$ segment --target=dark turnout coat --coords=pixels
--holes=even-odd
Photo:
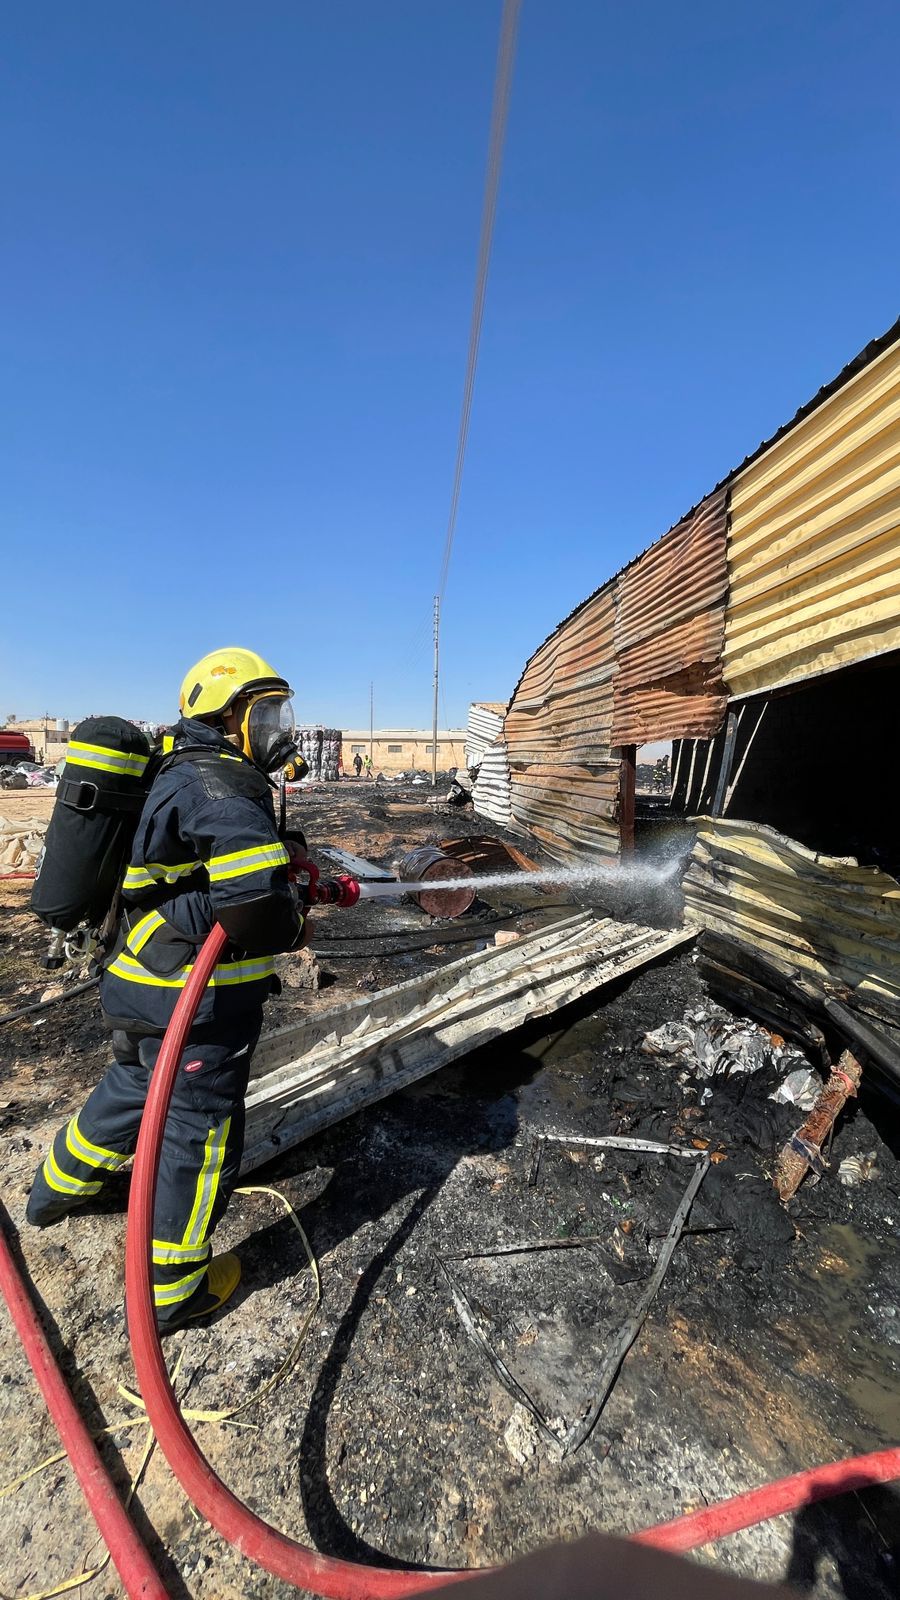
[[[184,719],[178,725],[172,752],[164,761],[143,808],[123,886],[123,912],[118,937],[102,978],[101,1001],[112,1028],[153,1035],[164,1032],[197,953],[216,920],[224,926],[230,938],[198,1010],[196,1026],[240,1019],[257,1010],[276,985],[273,955],[296,946],[302,934],[303,916],[288,878],[289,854],[278,833],[269,779],[223,737],[202,722]]]

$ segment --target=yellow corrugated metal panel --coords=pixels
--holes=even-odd
[[[779,960],[837,980],[858,991],[900,1002],[900,883],[878,868],[860,867],[848,860],[819,855],[768,827],[722,818],[705,821],[699,826],[697,840],[683,884],[687,919],[743,939]]]
[[[783,437],[733,481],[729,548],[730,594],[725,618],[724,678],[732,695],[743,695],[793,682],[900,648],[900,345],[898,341]]]

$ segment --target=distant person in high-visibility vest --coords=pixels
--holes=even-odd
[[[366,779],[371,779],[373,774],[373,766],[371,756],[367,753],[364,759],[363,765]]]

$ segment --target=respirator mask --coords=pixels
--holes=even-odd
[[[259,697],[251,702],[241,724],[242,746],[245,754],[266,773],[272,773],[282,768],[296,753],[295,735],[296,727],[292,700],[288,697],[278,694]]]

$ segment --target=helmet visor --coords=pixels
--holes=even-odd
[[[295,718],[291,698],[279,695],[260,697],[251,703],[246,720],[246,741],[251,759],[266,772],[273,772],[284,766],[295,752]]]

